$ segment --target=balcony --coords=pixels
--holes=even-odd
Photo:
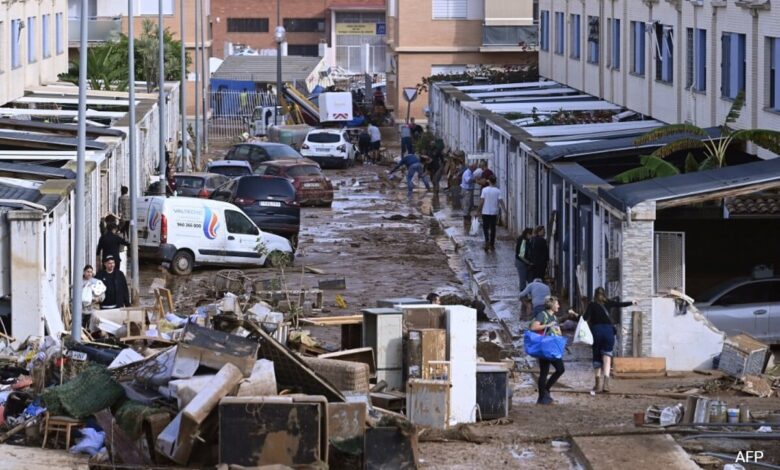
[[[88,20],[88,43],[94,43],[105,42],[116,39],[122,31],[122,22],[120,17],[90,17]],[[69,45],[77,47],[80,40],[80,18],[70,17],[68,27]]]
[[[538,25],[483,25],[483,36],[481,52],[513,52],[534,51],[538,50]]]

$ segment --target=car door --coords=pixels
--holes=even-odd
[[[257,146],[253,146],[249,154],[248,160],[253,169],[262,163],[268,161],[269,157],[266,151],[261,147]]]
[[[213,199],[228,202],[231,200],[233,191],[236,185],[236,180],[232,180],[227,183],[214,190],[210,198]]]
[[[740,284],[725,292],[714,302],[707,315],[708,319],[717,327],[728,335],[732,335],[744,332],[758,339],[763,339],[769,336],[769,312],[767,303],[768,295],[767,289],[769,285],[767,281],[749,281],[745,283]]]
[[[225,247],[225,255],[227,263],[246,264],[259,264],[262,255],[257,250],[260,234],[259,230],[243,212],[237,210],[225,209],[224,213],[225,217],[227,232]]]

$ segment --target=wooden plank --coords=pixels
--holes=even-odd
[[[303,318],[299,318],[299,322],[305,324],[319,326],[337,326],[351,324],[362,324],[363,320],[363,315],[347,315],[345,316],[315,317]]]
[[[304,268],[307,272],[320,275],[325,275],[326,271],[306,265]]]
[[[613,371],[616,373],[665,373],[666,369],[666,359],[662,357],[616,357],[613,360]]]
[[[619,469],[646,470],[667,469],[690,470],[699,469],[684,450],[678,445],[669,434],[657,435],[598,436],[578,437],[573,437],[573,448],[580,456],[585,468],[596,469]]]
[[[642,349],[641,350],[642,342],[642,312],[634,311],[632,314],[632,355],[635,357],[640,357]]]

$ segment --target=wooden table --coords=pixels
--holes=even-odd
[[[319,326],[323,327],[336,326],[341,326],[341,345],[342,349],[353,349],[362,347],[362,331],[363,315],[349,315],[347,316],[338,316],[318,317],[300,318],[299,323],[303,325]]]

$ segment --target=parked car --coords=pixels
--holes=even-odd
[[[297,244],[297,240],[300,227],[300,206],[296,198],[295,189],[288,178],[269,176],[254,175],[242,177],[232,180],[214,191],[210,199],[229,202],[237,206],[262,230],[284,236],[289,239],[294,248]]]
[[[333,168],[346,168],[355,164],[356,150],[345,130],[337,129],[316,129],[309,132],[301,147],[301,155],[318,163],[324,168],[328,167]]]
[[[247,142],[234,145],[226,154],[225,160],[236,160],[249,162],[253,170],[260,164],[272,160],[303,159],[300,153],[288,145],[280,143],[268,142]]]
[[[770,277],[762,279],[746,278],[738,278],[722,284],[716,287],[696,301],[695,306],[711,322],[719,329],[730,335],[743,332],[767,343],[780,343],[780,277]]]
[[[333,202],[334,192],[332,183],[323,173],[317,164],[305,162],[300,160],[281,160],[265,162],[255,169],[254,174],[260,175],[284,177],[290,179],[296,191],[297,202],[301,205],[313,206],[320,205],[330,206]]]
[[[175,176],[177,196],[209,198],[213,190],[227,182],[229,178],[223,175],[215,173],[199,172],[191,172],[189,173],[177,173]]]
[[[146,196],[138,199],[138,228],[139,254],[141,258],[160,261],[175,274],[185,275],[191,273],[196,265],[271,265],[293,263],[293,249],[289,241],[280,236],[262,231],[236,206],[221,201],[184,197],[168,198],[161,196]],[[258,241],[266,247],[263,253],[257,251]]]
[[[206,169],[207,172],[219,174],[230,178],[234,178],[252,174],[252,167],[247,161],[237,160],[229,160],[221,160],[213,161],[208,163]]]

